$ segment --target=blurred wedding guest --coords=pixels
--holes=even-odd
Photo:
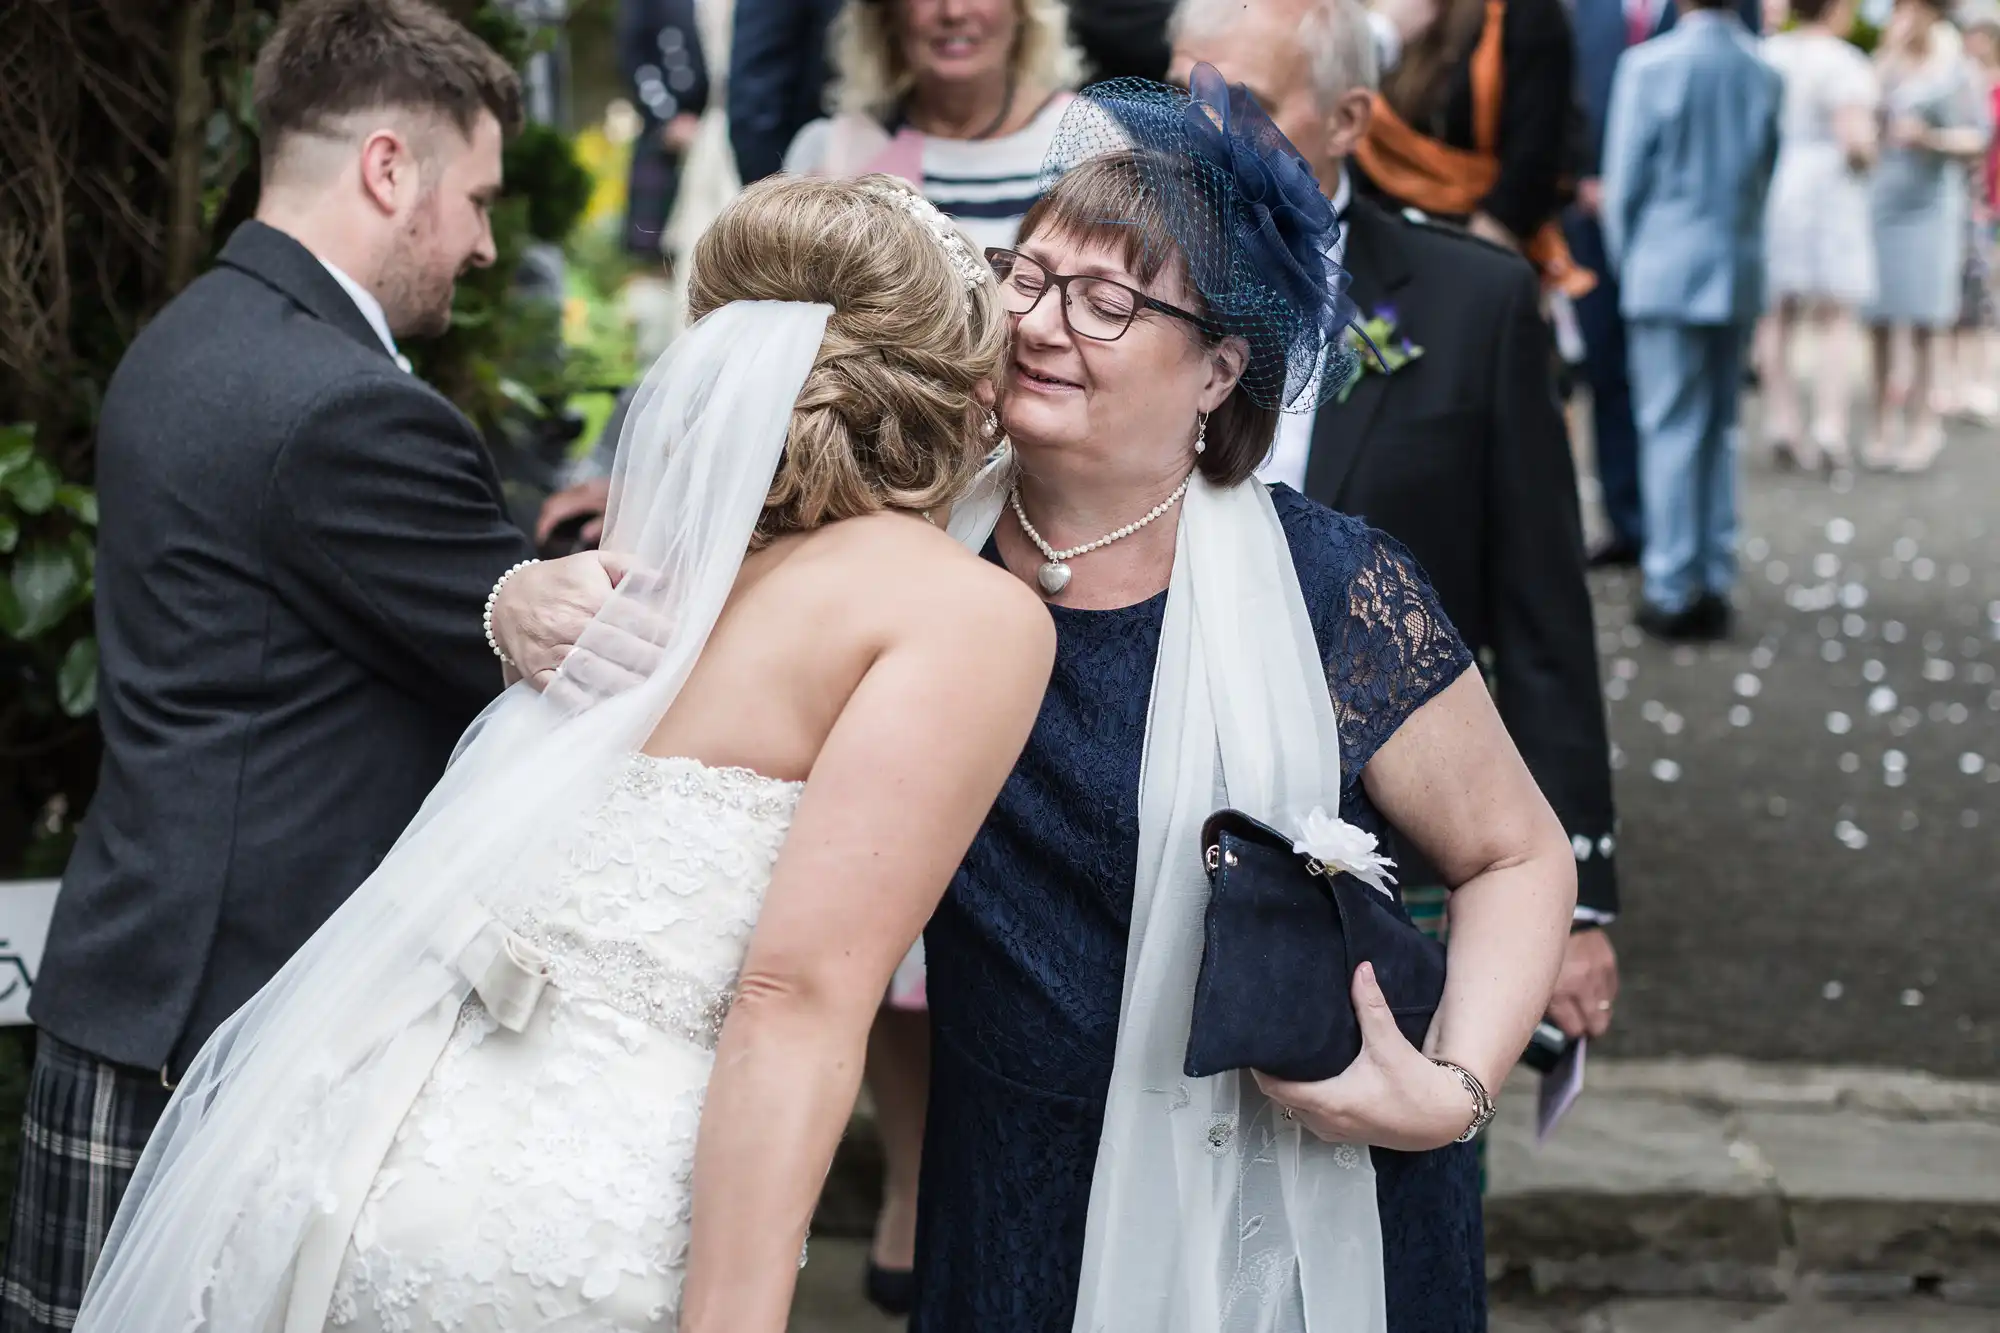
[[[831,72],[827,54],[829,29],[841,8],[841,0],[742,0],[737,12],[731,72],[730,131],[740,175],[745,184],[781,170],[785,152],[801,128],[824,113]],[[1092,78],[1163,77],[1168,55],[1167,26],[1173,0],[1093,0],[1072,10],[1068,27]],[[926,0],[931,10],[948,11],[961,0]],[[1428,0],[1398,0],[1405,4]]]
[[[1844,38],[1854,17],[1852,0],[1791,0],[1795,26],[1765,40],[1760,52],[1785,80],[1779,154],[1767,209],[1766,242],[1770,311],[1759,326],[1757,358],[1762,394],[1762,430],[1768,446],[1780,465],[1845,467],[1849,461],[1853,313],[1875,299],[1876,266],[1866,178],[1877,151],[1878,84],[1868,58]],[[1795,334],[1806,325],[1814,331],[1813,410],[1809,426],[1802,418],[1799,389],[1791,372],[1796,361]]]
[[[1783,78],[1757,55],[1755,37],[1726,4],[1681,0],[1681,20],[1671,32],[1626,54],[1614,78],[1604,146],[1602,217],[1608,256],[1619,277],[1640,439],[1645,528],[1640,628],[1665,639],[1718,639],[1729,633],[1735,568],[1735,476],[1739,402],[1752,328],[1765,303],[1765,208],[1778,149]]]
[[[729,65],[734,0],[693,0],[696,32],[710,72],[709,95],[682,160],[680,186],[667,219],[662,244],[670,262],[668,336],[677,336],[686,324],[690,274],[685,258],[693,253],[694,245],[742,190],[730,145],[726,107],[727,73]]]
[[[1083,70],[1081,55],[1067,37],[1068,14],[1062,0],[849,0],[834,25],[835,115],[806,125],[785,156],[786,171],[843,176],[877,172],[906,178],[983,248],[1011,246],[1022,218],[1038,196],[1043,161]]]
[[[642,118],[642,129],[633,144],[627,204],[626,246],[634,256],[657,261],[661,255],[663,233],[680,188],[682,167],[710,97],[708,70],[696,17],[696,0],[618,0],[617,35],[620,64]]]
[[[456,275],[496,259],[487,211],[500,190],[503,133],[521,118],[516,74],[464,28],[418,0],[303,0],[288,9],[260,52],[251,92],[263,149],[257,217],[232,233],[213,270],[190,284],[134,339],[107,389],[96,439],[102,526],[95,602],[103,756],[97,789],[64,877],[30,1011],[41,1032],[29,1085],[0,1319],[7,1333],[70,1329],[117,1207],[176,1080],[217,1027],[274,976],[389,850],[441,774],[463,729],[503,687],[503,665],[480,617],[499,591],[592,615],[610,590],[596,557],[520,570],[528,542],[506,516],[494,467],[472,423],[406,368],[397,339],[439,335],[449,326]],[[530,675],[553,667],[553,643],[498,641]]]
[[[1872,431],[1862,461],[1875,468],[1918,473],[1930,467],[1944,447],[1943,426],[1931,394],[1933,348],[1958,322],[1962,305],[1969,196],[1968,165],[1984,157],[1991,130],[1988,111],[1956,30],[1945,19],[1936,0],[1898,0],[1875,56],[1883,90],[1884,144],[1871,184],[1871,210],[1878,270],[1878,292],[1865,314],[1873,336],[1877,403]],[[1902,386],[1891,386],[1893,334],[1906,329],[1912,350],[1910,379]]]
[[[729,134],[739,178],[745,185],[780,171],[786,150],[802,127],[822,114],[828,78],[826,43],[828,29],[841,8],[842,0],[739,0],[735,7],[729,65],[728,112]]]
[[[1993,347],[1999,321],[1993,288],[1996,205],[1994,163],[2000,144],[1990,137],[1984,154],[1972,167],[1960,318],[1951,336],[1934,348],[1934,396],[1939,414],[1989,426],[2000,422],[2000,390],[1993,381],[1998,362]],[[2000,19],[1990,2],[1975,9],[1969,5],[1959,12],[1968,67],[1978,97],[1988,109],[1988,125],[2000,124]]]
[[[1361,518],[1404,543],[1428,573],[1449,618],[1487,669],[1502,719],[1571,839],[1579,876],[1575,925],[1550,1013],[1570,1035],[1602,1035],[1610,1024],[1618,977],[1615,953],[1603,928],[1618,912],[1612,783],[1571,451],[1549,373],[1549,330],[1538,314],[1535,275],[1521,258],[1443,226],[1411,220],[1355,193],[1347,159],[1367,126],[1377,71],[1368,16],[1355,0],[1185,0],[1175,19],[1175,78],[1205,60],[1249,88],[1303,155],[1346,224],[1336,259],[1354,276],[1351,291],[1365,317],[1381,316],[1387,348],[1410,355],[1390,374],[1365,359],[1360,383],[1313,414],[1283,414],[1261,479],[1284,483],[1329,507]],[[1414,920],[1441,929],[1443,879],[1407,846],[1398,846],[1400,891]]]
[[[1071,31],[1087,58],[1091,80],[1127,77],[1163,80],[1169,59],[1168,24],[1174,9],[1174,0],[1083,0],[1072,7]]]
[[[1591,290],[1595,278],[1574,264],[1556,221],[1572,153],[1574,38],[1565,0],[1439,0],[1433,21],[1402,43],[1394,68],[1385,72],[1366,135],[1353,153],[1364,185],[1393,203],[1466,225],[1474,234],[1529,255],[1549,288],[1573,299]]]
[[[1604,130],[1614,72],[1625,51],[1672,28],[1679,14],[1674,0],[1574,0],[1572,15],[1576,45],[1576,81],[1584,119],[1584,148],[1575,201],[1564,214],[1564,228],[1575,262],[1597,275],[1598,285],[1575,302],[1585,348],[1584,373],[1591,390],[1593,452],[1610,536],[1593,557],[1596,564],[1637,565],[1644,533],[1637,428],[1633,413],[1624,322],[1616,273],[1605,253],[1601,220],[1601,167]],[[1748,26],[1759,22],[1758,0],[1743,0],[1739,12]]]

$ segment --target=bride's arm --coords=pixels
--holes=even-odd
[[[892,973],[927,920],[1025,742],[1036,715],[1053,652],[1053,627],[1031,595],[1000,572],[978,568],[976,595],[929,600],[869,668],[840,715],[812,769],[750,946],[735,1003],[723,1030],[700,1127],[695,1167],[693,1233],[680,1327],[683,1333],[778,1333],[786,1327],[804,1234],[858,1089],[867,1035]]]

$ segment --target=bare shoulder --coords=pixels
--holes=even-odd
[[[879,627],[886,643],[924,643],[967,656],[997,654],[1030,663],[1053,658],[1054,624],[1040,598],[1006,570],[970,552],[940,529],[899,516],[885,514],[838,523],[813,536],[816,573],[852,587],[879,589],[864,614]]]

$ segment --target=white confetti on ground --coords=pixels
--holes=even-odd
[[[1664,783],[1674,783],[1680,779],[1682,772],[1681,765],[1672,759],[1662,758],[1654,761],[1650,768],[1651,775],[1657,780]]]
[[[1822,998],[1827,1001],[1836,1001],[1843,997],[1844,991],[1843,983],[1837,980],[1829,980],[1821,989]]]
[[[1739,704],[1731,707],[1728,714],[1728,720],[1733,727],[1747,727],[1752,721],[1753,717],[1752,710],[1746,705]]]
[[[1737,675],[1734,682],[1734,689],[1737,695],[1744,698],[1756,698],[1761,691],[1762,685],[1761,679],[1756,675],[1747,672]]]
[[[1826,728],[1832,735],[1847,735],[1852,730],[1852,720],[1848,714],[1836,711],[1828,714],[1826,718]]]

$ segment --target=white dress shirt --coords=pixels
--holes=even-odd
[[[400,369],[407,373],[411,371],[411,363],[399,350],[387,324],[385,312],[376,297],[337,266],[324,258],[315,256],[332,277],[337,281],[350,297],[378,337],[384,348]]]
[[[1282,482],[1304,494],[1316,412],[1280,413],[1272,450],[1256,474],[1265,483]],[[1343,167],[1339,184],[1331,202],[1334,209],[1343,219],[1327,256],[1338,265],[1344,257],[1346,230],[1344,217],[1352,197],[1351,179]]]

